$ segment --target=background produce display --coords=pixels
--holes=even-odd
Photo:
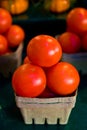
[[[29,1],[27,0],[3,0],[5,1],[1,0],[0,2],[0,6],[5,9],[9,11],[10,13],[14,15],[18,15],[25,12],[29,7]]]
[[[79,7],[73,9],[67,14],[66,21],[66,31],[62,32],[59,36],[56,36],[57,40],[58,40],[62,47],[63,53],[62,61],[66,61],[74,65],[75,65],[76,68],[83,73],[87,73],[86,69],[87,63],[86,64],[87,56],[87,37],[86,39],[87,35],[87,9]],[[77,21],[79,21],[79,25],[78,23]]]
[[[12,23],[12,17],[10,13],[6,10],[2,8],[0,8],[0,73],[2,73],[5,77],[5,75],[9,75],[9,73],[12,73],[21,63],[22,57],[22,53],[23,45],[20,44],[23,44],[23,41],[25,37],[25,33],[21,26],[17,25]]]

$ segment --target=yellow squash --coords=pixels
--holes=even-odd
[[[50,7],[50,11],[57,13],[61,13],[69,9],[70,7],[70,0],[51,0]]]
[[[29,5],[29,0],[2,0],[0,4],[2,5],[0,6],[6,9],[12,14],[20,14],[24,12],[28,9]]]

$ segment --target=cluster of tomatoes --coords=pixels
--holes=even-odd
[[[6,10],[2,8],[0,8],[0,55],[3,55],[7,53],[11,53],[14,49],[18,47],[20,43],[24,40],[25,36],[24,30],[19,25],[13,24],[12,23],[12,17],[10,13]]]
[[[13,74],[12,79],[12,86],[14,91],[18,96],[34,98],[35,97],[40,97],[47,98],[54,97],[60,95],[64,96],[69,95],[75,91],[76,91],[77,87],[79,86],[80,78],[79,74],[76,68],[71,64],[67,62],[63,62],[61,61],[62,53],[62,49],[59,42],[53,36],[41,34],[32,38],[28,43],[26,50],[26,56],[24,59],[23,64],[18,67]]]
[[[57,39],[60,43],[62,47],[63,52],[66,53],[72,53],[83,52],[87,52],[87,9],[83,8],[81,8],[77,7],[77,8],[72,9],[68,14],[66,18],[66,26],[67,28],[66,32],[64,32],[57,37]]]

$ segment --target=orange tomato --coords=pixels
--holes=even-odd
[[[0,8],[0,32],[1,34],[7,31],[10,27],[12,23],[12,17],[8,11],[2,8]]]
[[[57,94],[65,96],[70,94],[74,92],[78,87],[80,82],[80,78],[79,74],[77,70],[72,64],[65,62],[60,62],[55,65],[49,68],[47,72],[46,70],[47,81],[47,85],[51,91],[52,91]]]
[[[66,20],[67,26],[69,29],[69,31],[70,29],[72,33],[73,32],[79,35],[83,35],[86,31],[87,33],[87,10],[85,8],[77,7],[75,8],[73,8],[67,15]]]
[[[16,94],[16,95],[24,97],[36,97],[42,93],[42,90],[43,92],[46,86],[46,77],[44,72],[42,68],[41,67],[30,64],[25,64],[21,65],[21,66],[17,68],[13,74],[12,79],[12,85],[13,89]]]
[[[81,46],[81,41],[79,36],[74,33],[70,32],[65,32],[63,33],[57,38],[59,42],[61,45],[62,49],[64,53],[75,53],[80,52]]]
[[[26,11],[29,7],[29,0],[1,0],[0,3],[2,8],[4,8],[10,12],[10,13],[14,15],[15,14],[20,14]]]
[[[50,9],[52,12],[61,13],[68,10],[70,7],[70,0],[51,0],[50,3],[51,1],[50,5]]]
[[[23,41],[25,37],[25,33],[23,29],[21,29],[23,28],[18,25],[11,25],[11,26],[7,32],[6,35],[6,37],[8,41],[9,46],[14,48],[15,47],[16,47]]]
[[[8,48],[8,43],[6,38],[2,35],[0,35],[0,55],[5,54],[7,52]]]
[[[47,35],[40,35],[33,37],[29,42],[27,48],[27,55],[31,61],[33,63],[40,66],[45,67],[49,67],[55,64],[61,59],[62,53],[62,49],[59,43],[54,37]]]

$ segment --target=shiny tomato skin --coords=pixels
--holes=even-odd
[[[10,13],[6,10],[2,8],[0,8],[0,34],[5,33],[10,27],[12,23],[12,17]]]
[[[61,34],[58,38],[59,43],[61,44],[62,50],[64,53],[75,53],[80,52],[81,46],[81,42],[80,38],[77,34],[70,32],[65,32]]]
[[[6,38],[2,35],[0,35],[0,55],[1,55],[5,54],[8,50],[8,43]]]
[[[25,33],[23,29],[21,29],[23,28],[18,25],[14,24],[12,25],[11,26],[7,32],[6,35],[6,37],[8,41],[10,47],[14,48],[18,46],[20,43],[21,45],[21,41],[22,43],[25,37]]]
[[[59,43],[54,37],[48,35],[44,35],[42,34],[37,36],[36,36],[31,39],[28,44],[27,49],[27,55],[31,61],[33,63],[40,66],[45,67],[49,67],[55,64],[61,59],[62,53],[62,49]]]
[[[67,27],[70,31],[71,29],[71,32],[73,32],[79,35],[83,35],[86,31],[87,33],[87,10],[85,8],[77,7],[75,8],[74,8],[67,14],[66,21]]]
[[[49,68],[50,69],[46,72],[47,78],[47,85],[51,91],[52,91],[60,95],[61,95],[65,96],[70,94],[74,92],[78,87],[80,82],[80,78],[79,74],[77,70],[72,64],[65,62],[60,62],[55,65]]]
[[[16,69],[17,70],[13,73],[12,80],[12,85],[13,89],[16,94],[16,95],[24,97],[36,97],[45,89],[46,85],[46,77],[44,72],[42,68],[31,64],[24,64],[22,65]]]

